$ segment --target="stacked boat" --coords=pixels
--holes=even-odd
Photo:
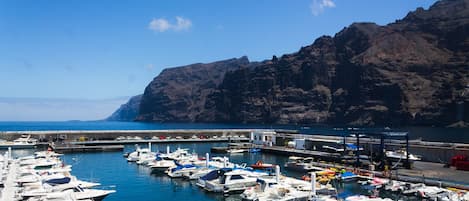
[[[2,161],[0,167],[2,175],[2,180],[4,187],[1,194],[1,200],[7,200],[50,201],[66,201],[101,200],[110,194],[115,192],[115,190],[109,190],[91,189],[100,185],[99,183],[89,182],[81,180],[70,174],[71,170],[71,165],[65,165],[59,157],[62,155],[51,151],[45,152],[36,152],[33,156],[29,156],[13,159],[9,151],[4,156],[0,158]]]
[[[422,183],[412,183],[394,180],[391,180],[383,185],[383,189],[387,191],[398,193],[403,195],[412,196],[416,196],[422,199],[431,200],[464,201],[469,201],[469,192],[464,192],[457,190],[452,190],[440,187],[434,186],[428,186]]]

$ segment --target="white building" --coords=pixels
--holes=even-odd
[[[268,146],[273,146],[275,143],[276,133],[275,131],[271,131],[262,130],[258,131],[255,131],[251,132],[250,137],[251,142],[254,144]]]

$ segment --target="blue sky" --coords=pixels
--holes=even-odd
[[[71,109],[62,115],[45,114],[41,117],[30,117],[26,114],[16,118],[1,107],[9,107],[7,103],[0,101],[0,120],[56,120],[79,119],[87,120],[103,118],[112,112],[120,104],[115,101],[142,93],[146,85],[164,68],[200,62],[208,62],[247,55],[253,61],[269,59],[274,55],[280,55],[297,51],[302,46],[310,44],[320,35],[332,35],[354,22],[375,22],[382,25],[392,22],[403,17],[410,11],[420,7],[428,8],[436,0],[399,0],[387,1],[365,0],[287,0],[189,1],[173,0],[169,1],[77,0],[28,0],[8,1],[0,0],[0,97],[17,100],[18,111],[27,111],[33,109],[19,104],[34,99],[67,102]],[[91,104],[94,100],[99,114],[77,115],[80,109],[73,110],[73,104],[84,102]],[[45,105],[40,111],[48,111]]]

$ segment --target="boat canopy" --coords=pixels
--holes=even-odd
[[[217,178],[227,172],[231,171],[233,169],[229,168],[220,168],[222,169],[214,170],[199,178],[202,180],[213,180]]]
[[[62,177],[64,178],[50,179],[45,181],[44,183],[46,183],[53,186],[56,185],[65,184],[70,182],[71,178],[69,177]]]
[[[171,173],[172,172],[186,168],[190,168],[197,167],[191,164],[185,165],[179,165],[181,164],[177,165],[177,167],[171,169]]]

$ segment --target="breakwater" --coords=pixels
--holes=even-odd
[[[168,130],[72,130],[50,131],[8,131],[0,132],[0,138],[7,140],[14,140],[23,134],[27,134],[34,138],[38,139],[41,141],[54,141],[58,140],[71,141],[90,141],[99,140],[103,141],[108,140],[114,140],[120,137],[125,137],[129,136],[134,137],[139,137],[145,140],[149,140],[152,138],[165,138],[169,137],[174,138],[179,137],[182,139],[188,139],[195,135],[198,137],[203,136],[203,138],[212,138],[229,137],[234,136],[249,137],[250,133],[256,129],[170,129]]]
[[[262,129],[168,129],[166,130],[77,130],[45,131],[6,131],[0,132],[0,138],[6,140],[13,140],[24,134],[28,134],[42,142],[55,142],[60,141],[68,144],[81,145],[97,145],[126,144],[145,143],[149,142],[156,143],[187,142],[220,142],[233,140],[238,141],[252,141],[251,132],[272,132],[276,130]],[[447,163],[453,155],[464,154],[469,155],[469,144],[461,143],[436,142],[426,141],[419,139],[409,140],[409,151],[414,154],[421,155],[424,161],[443,163]],[[339,142],[344,140],[344,136],[311,135],[297,134],[294,130],[289,131],[283,130],[275,134],[276,142],[272,144],[279,146],[286,146],[285,142],[297,139],[313,139],[316,141],[334,141]],[[360,145],[367,151],[378,148],[380,143],[379,139],[367,138],[360,138]],[[405,147],[405,140],[385,140],[386,149],[393,150]],[[355,137],[345,137],[346,143],[356,143]],[[312,145],[305,148],[308,150],[314,150]],[[116,139],[124,138],[120,140]]]

